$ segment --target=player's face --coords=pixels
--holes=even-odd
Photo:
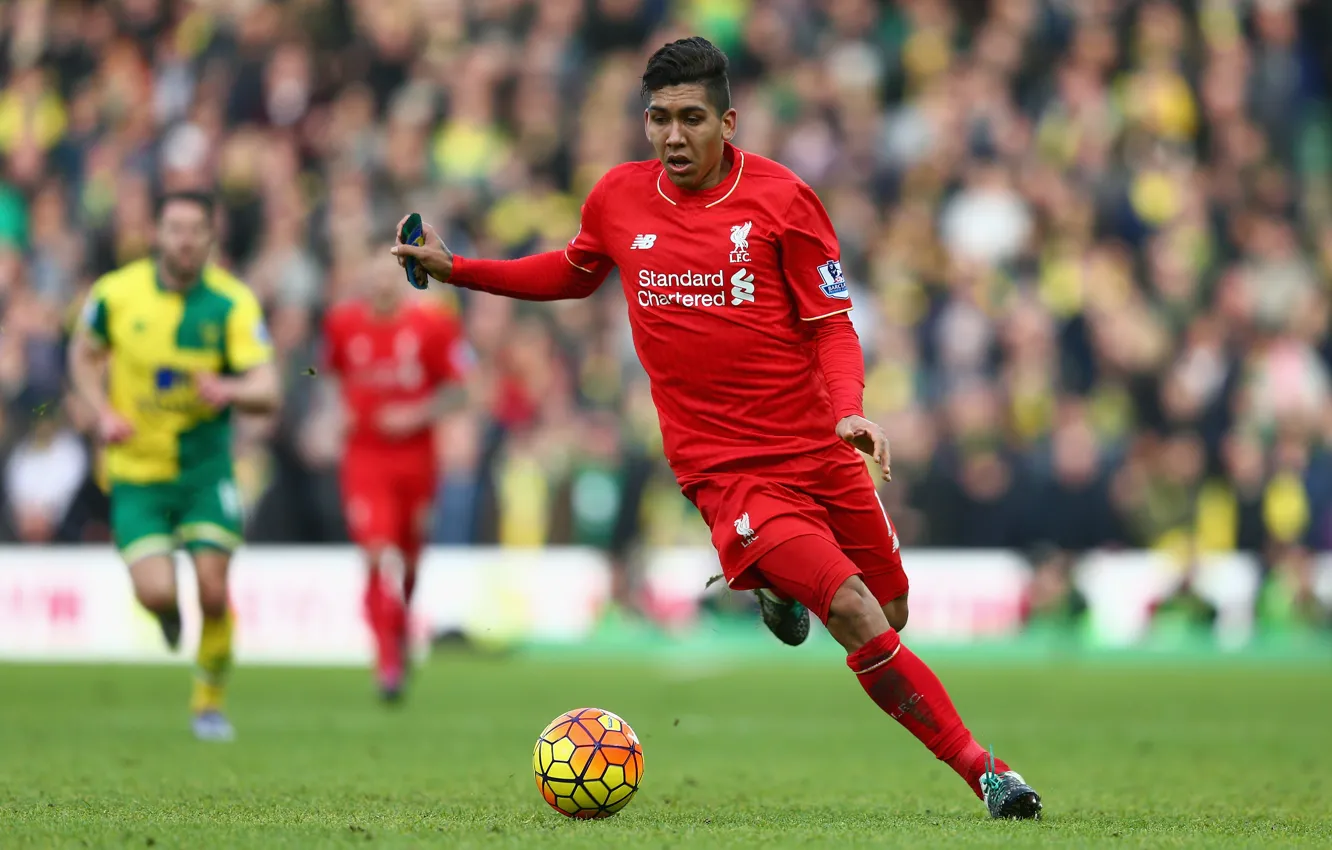
[[[207,261],[213,242],[213,232],[212,223],[205,208],[199,204],[187,201],[177,200],[168,203],[162,211],[157,230],[157,241],[162,261],[169,273],[179,281],[191,281],[198,277]]]
[[[707,97],[706,89],[700,84],[687,84],[666,87],[653,92],[645,114],[646,134],[669,179],[680,188],[692,190],[709,188],[720,181],[724,144],[734,136],[736,124],[736,110],[730,109],[720,115]]]
[[[372,304],[380,310],[390,311],[398,304],[404,287],[396,266],[392,265],[387,270],[381,265],[377,265],[373,268],[367,270],[367,278],[369,282],[367,294]]]

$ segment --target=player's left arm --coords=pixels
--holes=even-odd
[[[258,301],[247,292],[245,297],[238,299],[229,312],[226,324],[226,361],[231,376],[196,375],[196,384],[201,398],[218,408],[231,406],[245,413],[265,414],[277,410],[281,397],[281,382],[273,356],[272,346]]]
[[[888,442],[881,428],[863,414],[864,362],[859,339],[848,315],[852,307],[849,290],[841,268],[839,243],[829,216],[813,190],[801,182],[783,216],[778,245],[784,278],[801,321],[808,323],[819,366],[832,401],[838,437],[871,456],[880,464],[885,479],[891,480]]]

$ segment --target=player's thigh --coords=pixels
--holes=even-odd
[[[757,476],[717,476],[686,486],[686,494],[699,509],[712,531],[712,540],[729,586],[736,591],[775,586],[783,594],[797,599],[817,613],[824,607],[815,591],[823,589],[824,576],[801,574],[812,569],[806,559],[795,559],[779,568],[773,560],[763,560],[767,554],[798,538],[817,537],[835,546],[835,538],[829,526],[827,513],[805,493]],[[760,559],[767,567],[763,571],[754,568]]]
[[[428,538],[437,482],[432,468],[426,465],[422,470],[410,475],[403,476],[395,489],[396,501],[394,521],[397,529],[395,543],[409,566],[415,565]]]
[[[830,527],[840,548],[859,569],[868,588],[892,619],[897,608],[903,609],[900,619],[905,622],[905,598],[909,589],[909,583],[901,559],[900,544],[894,527],[878,496],[872,478],[863,467],[838,468],[829,475],[828,488],[818,493],[818,500],[827,509]]]
[[[207,616],[219,616],[226,610],[229,601],[228,584],[232,552],[206,543],[194,543],[187,546],[195,571],[201,609]]]
[[[184,486],[182,516],[177,533],[187,549],[194,564],[201,607],[209,614],[218,614],[225,610],[227,603],[227,581],[232,553],[239,547],[243,539],[243,515],[238,490],[232,478],[215,476],[191,482]]]
[[[128,567],[136,598],[145,607],[153,611],[164,611],[174,608],[177,604],[177,588],[174,552],[149,554],[138,559]]]
[[[383,470],[376,470],[367,463],[349,459],[345,461],[341,476],[341,487],[345,519],[351,540],[361,548],[374,553],[395,545],[404,523],[400,518],[399,499],[393,488],[391,477]]]
[[[784,596],[801,602],[823,622],[828,624],[834,597],[838,590],[851,579],[860,575],[860,570],[826,534],[811,533],[790,538],[761,556],[752,569],[761,576],[764,583]]]

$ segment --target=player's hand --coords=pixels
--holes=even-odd
[[[204,403],[215,409],[221,409],[233,403],[234,399],[234,382],[228,378],[212,373],[197,373],[195,377],[195,385],[198,396]]]
[[[102,442],[109,444],[115,444],[123,442],[131,438],[135,431],[134,426],[124,417],[116,411],[109,408],[99,413],[97,424],[98,435]]]
[[[881,467],[884,480],[891,481],[890,456],[889,443],[881,427],[862,416],[854,415],[843,418],[837,425],[836,432],[838,437],[862,452],[871,456]]]
[[[385,436],[393,438],[405,437],[419,431],[425,427],[427,421],[418,405],[385,405],[375,414],[375,424],[378,430]]]
[[[395,229],[395,246],[391,251],[398,260],[400,266],[405,267],[405,257],[411,257],[417,260],[418,282],[425,283],[420,279],[422,272],[441,282],[447,282],[451,275],[453,267],[453,254],[444,244],[431,225],[423,223],[422,228],[425,244],[420,246],[406,244],[401,241],[401,230],[408,217],[404,216]]]

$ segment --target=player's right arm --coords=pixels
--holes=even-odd
[[[322,344],[319,358],[321,379],[320,389],[315,398],[317,409],[332,412],[340,438],[344,440],[351,423],[352,413],[345,395],[343,386],[346,364],[347,316],[343,305],[335,305],[326,312],[322,325]]]
[[[406,257],[414,257],[431,278],[457,286],[528,301],[548,301],[583,298],[592,294],[604,281],[614,263],[604,252],[599,238],[603,183],[598,182],[583,205],[581,228],[564,250],[547,252],[513,260],[490,260],[466,258],[452,254],[430,225],[423,225],[426,241],[424,246],[402,244],[400,236],[405,216],[396,229],[399,237],[392,251],[402,265]]]
[[[133,436],[133,425],[111,405],[106,389],[106,373],[110,350],[108,323],[107,285],[103,280],[94,285],[72,335],[68,359],[71,384],[75,393],[96,412],[99,436],[106,443],[121,442]]]

